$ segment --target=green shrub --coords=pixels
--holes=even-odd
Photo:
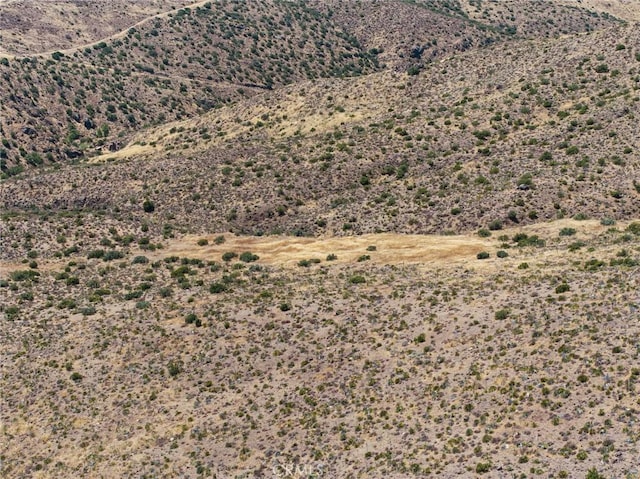
[[[495,312],[494,316],[496,320],[503,320],[507,319],[510,313],[511,312],[507,309],[502,309]]]
[[[141,297],[142,297],[143,292],[139,290],[134,290],[136,291],[131,291],[125,294],[124,299],[127,300],[137,299]]]
[[[198,246],[204,246],[208,245],[208,240],[206,238],[202,238],[198,240],[197,243]]]
[[[572,236],[576,234],[576,230],[573,228],[567,227],[565,227],[561,229],[559,233],[559,236]]]
[[[490,222],[488,226],[489,230],[494,231],[501,230],[503,226],[502,221],[498,220],[493,220],[495,221]]]
[[[627,231],[635,235],[640,235],[640,222],[632,222],[631,225],[630,223],[626,229],[626,231]]]
[[[228,262],[237,257],[238,255],[234,252],[225,252],[222,256],[222,260],[226,262]]]
[[[226,291],[228,287],[224,284],[219,282],[216,282],[211,284],[209,289],[210,293],[214,294],[218,294]]]
[[[155,208],[155,204],[150,200],[149,201],[148,199],[143,202],[143,208],[144,212],[149,213],[150,213],[154,212]]]
[[[116,259],[120,259],[124,257],[124,253],[120,251],[114,250],[110,250],[106,252],[105,252],[102,258],[104,262],[108,261],[111,261]]]
[[[496,256],[499,258],[505,258],[509,256],[507,252],[503,250],[499,250],[498,252],[497,250]]]
[[[326,256],[326,261],[332,261],[337,260],[337,255],[334,254],[330,254]]]
[[[22,281],[33,280],[41,275],[38,271],[30,270],[18,270],[10,273],[10,278],[14,281],[18,282]]]
[[[561,294],[570,291],[570,287],[566,282],[561,284],[556,287],[555,291],[557,294]]]
[[[285,312],[290,310],[291,308],[290,304],[288,303],[281,303],[279,307],[281,311]]]
[[[489,463],[478,463],[476,466],[476,473],[481,474],[485,473],[490,471],[491,467],[491,464]]]
[[[359,275],[355,275],[350,277],[349,282],[352,284],[361,284],[366,282],[365,278],[363,276]]]
[[[476,233],[481,237],[489,237],[491,236],[491,232],[487,229],[481,229]]]
[[[250,252],[244,252],[240,254],[239,259],[242,261],[247,263],[257,261],[260,257]]]
[[[103,258],[105,254],[105,251],[101,249],[97,249],[89,252],[87,256],[88,259],[97,258]]]
[[[477,254],[477,259],[482,260],[487,259],[490,257],[490,253],[486,252],[487,251],[482,251]]]
[[[146,264],[149,262],[148,257],[140,255],[142,256],[137,256],[132,260],[132,264]]]

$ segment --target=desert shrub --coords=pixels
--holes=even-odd
[[[86,306],[88,307],[83,307],[79,309],[79,312],[84,316],[90,316],[96,314],[96,308],[92,306]]]
[[[565,282],[566,283],[562,283],[555,288],[555,292],[558,294],[561,294],[569,291],[570,290],[570,286]]]
[[[498,220],[494,220],[490,222],[488,226],[489,230],[494,231],[501,230],[503,226],[502,221]]]
[[[97,249],[89,252],[87,256],[88,259],[99,258],[103,258],[105,254],[105,251],[101,249]]]
[[[244,252],[240,254],[239,259],[242,261],[247,263],[257,261],[259,258],[259,256],[254,254],[250,252]]]
[[[160,297],[165,298],[172,296],[173,292],[173,290],[169,287],[163,287],[159,289],[159,293]]]
[[[291,308],[290,304],[288,303],[281,303],[279,307],[281,311],[285,312],[290,310]]]
[[[357,260],[358,262],[362,262],[370,260],[370,255],[360,255]]]
[[[586,479],[605,479],[605,477],[599,473],[595,467],[590,469],[589,469],[586,476]]]
[[[198,246],[204,246],[208,245],[208,240],[206,238],[202,238],[198,240],[197,243]]]
[[[481,474],[485,473],[490,471],[491,467],[491,464],[489,463],[478,463],[476,466],[476,473]]]
[[[503,250],[499,250],[498,252],[497,250],[496,256],[499,258],[505,258],[509,256],[507,252]]]
[[[586,245],[586,243],[582,241],[577,241],[572,243],[568,246],[568,250],[571,252],[577,251],[578,250]]]
[[[600,220],[600,224],[604,226],[611,226],[615,225],[616,221],[614,219],[610,218],[603,218]]]
[[[640,235],[640,222],[632,222],[627,226],[626,231],[627,231],[635,235]]]
[[[169,374],[171,377],[175,377],[183,371],[183,365],[182,361],[178,360],[170,360],[167,365],[167,370]]]
[[[491,236],[491,232],[487,229],[481,229],[476,233],[481,237],[489,237]]]
[[[132,260],[132,264],[147,264],[149,261],[147,257],[145,256],[139,255],[141,256],[137,256]]]
[[[573,228],[567,227],[565,227],[561,229],[559,233],[559,236],[572,236],[576,234],[576,230]]]
[[[144,212],[149,213],[150,213],[154,212],[155,208],[155,204],[150,200],[149,201],[148,199],[143,202],[143,208]]]
[[[23,281],[32,280],[40,276],[39,272],[32,270],[20,270],[11,272],[10,277],[13,281],[17,281],[18,282]]]
[[[185,324],[191,324],[195,323],[198,318],[197,317],[194,313],[189,313],[185,318]]]
[[[490,257],[490,253],[486,252],[487,251],[482,251],[477,254],[477,259],[481,260],[486,259]]]
[[[111,261],[116,259],[120,259],[124,257],[124,253],[120,251],[115,250],[111,250],[104,253],[103,258],[102,256],[103,261]]]
[[[76,372],[74,372],[70,375],[70,379],[75,382],[77,382],[81,381],[83,377],[80,373]]]
[[[498,320],[506,320],[510,313],[511,312],[507,309],[501,309],[497,311],[496,311],[494,315],[495,319]]]
[[[237,257],[237,254],[234,252],[225,252],[222,256],[222,260],[226,262],[228,262]]]
[[[349,282],[352,284],[361,284],[366,282],[365,278],[363,276],[359,275],[355,275],[350,277]]]
[[[131,291],[125,294],[124,299],[127,300],[137,299],[141,297],[142,297],[143,292],[139,290],[134,290],[136,291]]]
[[[337,255],[334,254],[330,254],[326,256],[326,261],[332,261],[337,260]]]
[[[226,291],[227,287],[224,283],[216,282],[211,284],[209,289],[210,293],[214,294],[218,294],[223,292]]]

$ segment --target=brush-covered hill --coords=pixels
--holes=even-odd
[[[93,1],[77,0],[49,0],[45,1],[27,0],[1,0],[0,5],[0,51],[4,54],[23,56],[68,49],[102,40],[152,16],[164,13],[192,3],[188,0],[137,0],[133,2],[126,0]]]
[[[10,478],[144,477],[191,478],[315,477],[320,478],[511,477],[588,478],[637,477],[638,448],[640,201],[638,119],[640,104],[640,30],[603,13],[634,19],[626,1],[440,1],[284,2],[207,2],[161,13],[98,42],[56,53],[0,60],[0,161],[0,476]]]
[[[75,38],[60,46],[76,45],[66,50],[0,59],[0,100],[0,168],[5,177],[42,164],[88,157],[101,152],[119,150],[131,133],[150,126],[195,116],[271,88],[322,77],[347,77],[371,73],[386,67],[417,73],[426,64],[451,54],[521,37],[537,37],[605,28],[620,23],[614,18],[578,8],[568,8],[547,1],[536,7],[510,3],[513,20],[504,20],[505,10],[488,8],[479,13],[479,6],[447,1],[411,2],[402,1],[358,3],[352,2],[287,2],[271,0],[252,2],[201,2],[178,9],[176,3],[143,2],[130,18],[131,26],[102,40],[80,46]],[[92,9],[103,8],[117,17],[118,3],[92,7],[71,2],[69,17],[87,18],[98,13]],[[20,2],[4,5],[4,22],[12,25],[11,7],[28,11],[61,12],[62,6],[24,5]],[[122,28],[126,19],[106,15],[104,26],[86,38]],[[163,6],[174,8],[134,23],[142,14]],[[31,35],[47,43],[36,24]],[[554,13],[555,25],[547,26],[547,17]],[[526,23],[537,14],[538,23]]]
[[[146,130],[118,154],[101,156],[92,163],[26,174],[5,183],[1,197],[3,208],[23,212],[97,209],[134,226],[144,220],[159,238],[164,228],[192,231],[234,231],[249,234],[281,233],[303,235],[370,233],[376,232],[431,233],[458,232],[530,223],[564,217],[629,219],[639,215],[638,144],[635,125],[639,104],[638,30],[630,26],[581,36],[498,45],[427,65],[419,75],[387,72],[351,79],[330,79],[298,84],[254,97],[194,119]],[[156,210],[150,215],[141,209],[145,199],[153,202]]]
[[[326,15],[299,2],[262,1],[206,3],[155,17],[120,36],[69,52],[0,60],[0,73],[2,77],[0,123],[2,171],[14,175],[26,167],[89,155],[101,148],[117,149],[121,136],[150,125],[196,115],[264,89],[301,80],[321,77],[358,75],[375,71],[377,63],[374,54],[363,51],[355,38],[334,24]]]

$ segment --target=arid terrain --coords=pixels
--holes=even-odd
[[[575,478],[640,478],[640,28],[640,3],[621,0],[473,0],[145,1],[0,0],[0,478],[412,478],[416,477]]]

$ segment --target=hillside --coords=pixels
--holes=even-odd
[[[118,150],[123,135],[147,126],[195,115],[259,91],[303,79],[331,76],[349,76],[375,71],[375,55],[362,51],[356,39],[338,28],[323,14],[302,4],[276,1],[272,2],[207,3],[159,16],[130,29],[122,36],[66,53],[58,52],[49,55],[0,60],[0,73],[3,79],[0,124],[2,171],[12,176],[27,167],[87,156],[98,150]]]
[[[637,120],[640,114],[640,36],[634,4],[620,0],[511,0],[211,1],[188,5],[172,0],[107,2],[0,0],[0,49],[18,54],[0,57],[0,413],[0,476],[10,478],[144,477],[191,478],[299,478],[533,477],[593,479],[637,477],[639,402],[640,170]]]

